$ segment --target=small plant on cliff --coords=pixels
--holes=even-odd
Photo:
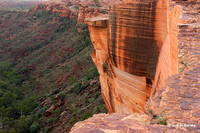
[[[160,116],[159,118],[158,116],[156,120],[157,124],[166,125],[166,118],[163,116]]]
[[[90,111],[83,113],[81,117],[82,121],[90,117],[92,117],[93,113]]]
[[[80,6],[76,5],[73,7],[77,10],[80,8],[78,7]]]
[[[95,4],[96,7],[99,0],[93,0]]]

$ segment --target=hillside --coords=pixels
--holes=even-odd
[[[27,11],[34,6],[41,2],[42,1],[30,0],[25,1],[27,0],[0,0],[0,10],[4,10],[17,11]]]
[[[18,74],[22,76],[19,88],[22,87],[21,91],[25,101],[15,98],[11,101],[11,105],[4,108],[1,112],[6,110],[10,106],[15,111],[11,111],[11,115],[3,114],[1,117],[1,121],[3,125],[2,131],[9,130],[20,132],[36,132],[40,130],[42,132],[68,132],[76,122],[90,117],[95,113],[106,112],[105,106],[101,96],[101,91],[98,78],[98,73],[96,68],[92,62],[90,55],[93,49],[86,24],[77,24],[77,18],[75,14],[66,7],[67,12],[72,15],[62,17],[59,12],[54,12],[42,9],[33,10],[28,12],[1,10],[0,13],[0,60],[2,64],[6,63],[11,64],[11,68]],[[33,107],[25,113],[22,111],[16,109],[15,102],[18,101],[23,105],[33,104],[26,101],[31,95],[37,95],[34,100],[39,102]],[[55,8],[59,9],[60,4]],[[0,89],[6,90],[6,88],[4,87]],[[21,121],[20,125],[15,125]],[[52,9],[54,9],[54,5],[52,5]],[[22,107],[23,110],[26,107]]]

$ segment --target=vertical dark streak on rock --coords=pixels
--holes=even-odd
[[[111,57],[110,54],[109,50],[110,52],[110,24],[109,26],[110,21],[109,23],[110,19],[107,23],[108,26],[107,31],[107,39],[108,37],[107,41],[108,53],[109,59]]]
[[[127,69],[124,71],[140,76],[144,76],[149,78],[153,80],[155,76],[156,67],[158,58],[158,50],[156,46],[156,42],[154,33],[155,27],[156,7],[156,0],[151,1],[147,3],[149,4],[141,2],[140,4],[133,4],[132,8],[129,9],[133,11],[133,12],[125,16],[125,24],[123,24],[123,26],[127,26],[126,28],[130,30],[126,30],[129,31],[132,29],[133,33],[129,33],[127,32],[126,35],[127,35],[124,41],[125,46],[123,46],[123,50],[125,51],[123,57],[125,57],[123,60],[123,64],[126,66],[123,66]],[[132,26],[134,25],[138,25],[138,27],[129,27],[128,26]],[[140,22],[140,25],[137,24],[137,21]],[[146,11],[148,12],[148,16],[146,15]],[[137,9],[137,12],[134,12],[135,9]],[[132,20],[138,20],[136,21],[130,21]],[[135,37],[131,36],[131,34],[135,36]],[[128,3],[129,5],[132,3]]]
[[[156,91],[156,87],[157,88],[160,81],[160,78],[161,72],[159,72],[158,78],[156,84],[156,85],[153,89],[154,92],[152,94],[154,95]]]
[[[114,112],[113,99],[112,93],[111,88],[112,90],[111,84],[110,84],[108,79],[107,78],[107,83],[109,91],[108,94],[109,92],[109,98],[110,102],[109,100],[112,112]]]
[[[115,42],[116,38],[116,7],[114,4],[113,8],[113,12],[111,16],[111,25],[112,23],[111,28],[111,40],[112,54],[113,61],[116,67],[117,67],[116,58],[115,52],[116,46],[115,44],[116,40]]]

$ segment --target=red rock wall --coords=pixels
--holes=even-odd
[[[155,18],[159,21],[156,21],[155,40],[157,40],[157,44],[159,47],[159,51],[160,49],[158,61],[156,68],[156,72],[152,91],[151,96],[159,89],[165,84],[165,80],[170,76],[178,73],[178,50],[177,43],[178,45],[177,38],[177,31],[178,33],[177,27],[179,20],[181,12],[181,7],[177,7],[173,8],[170,12],[168,1],[164,0],[162,0],[157,3],[156,11],[157,17]]]
[[[143,132],[156,133],[154,132],[163,133],[195,133],[200,132],[200,114],[199,116],[200,108],[199,104],[200,98],[199,94],[200,90],[200,62],[199,64],[200,56],[200,19],[199,15],[200,1],[198,0],[170,0],[170,10],[172,6],[174,8],[168,12],[169,16],[168,18],[169,28],[168,32],[169,36],[161,51],[164,51],[165,47],[169,47],[170,43],[170,52],[168,52],[168,56],[170,54],[171,59],[169,63],[171,62],[171,68],[169,72],[172,74],[177,73],[177,49],[176,43],[178,42],[178,50],[179,69],[180,73],[169,77],[163,87],[158,87],[153,96],[146,102],[145,107],[145,113],[149,115],[147,116],[143,113],[137,114],[139,113],[123,114],[116,113],[110,114],[101,114],[95,115],[91,118],[87,120],[78,123],[72,128],[71,132],[74,133],[100,132],[104,133],[113,132]],[[160,70],[163,70],[161,66],[162,63],[164,67],[165,62],[163,62],[164,56],[166,52],[161,52],[159,58],[158,62],[158,66],[160,66]],[[157,119],[160,115],[162,119],[164,117],[167,125],[159,125],[162,123],[157,123]],[[182,11],[181,17],[179,21],[179,16],[181,9]],[[180,11],[180,7],[176,7],[176,5],[182,6]],[[175,37],[178,33],[178,39]],[[177,28],[177,23],[178,25],[178,31]]]
[[[87,20],[89,27],[91,39],[95,49],[92,55],[93,60],[99,71],[102,90],[102,95],[106,104],[109,113],[116,112],[120,113],[143,112],[145,103],[153,95],[155,91],[162,87],[165,83],[165,81],[170,75],[178,73],[177,38],[176,40],[177,30],[176,26],[178,22],[181,9],[177,8],[170,11],[169,9],[168,0],[127,0],[127,1],[113,5],[110,10],[109,17],[110,18],[98,17]]]

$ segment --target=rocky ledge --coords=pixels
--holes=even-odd
[[[91,56],[100,74],[100,79],[102,90],[102,95],[106,104],[109,114],[101,114],[95,115],[91,118],[82,122],[78,122],[71,130],[72,133],[83,133],[96,132],[108,133],[141,132],[156,132],[160,133],[165,132],[200,132],[200,62],[199,64],[200,56],[200,18],[199,14],[200,0],[125,0],[117,4],[112,5],[109,12],[109,17],[104,16],[97,18],[85,19],[83,14],[81,19],[88,23],[91,39],[95,49]]]

